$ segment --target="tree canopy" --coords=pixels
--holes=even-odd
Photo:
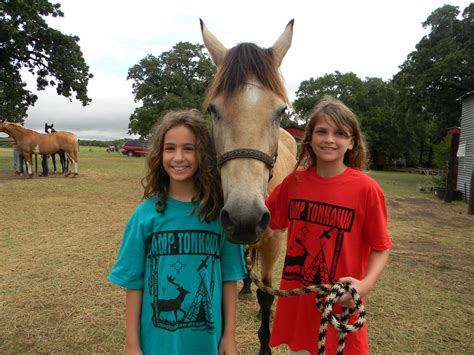
[[[179,42],[170,51],[164,52],[157,57],[150,54],[128,70],[128,79],[133,80],[133,92],[136,102],[141,102],[142,106],[136,109],[130,118],[129,129],[130,133],[138,134],[143,137],[148,135],[154,123],[168,111],[181,109],[200,108],[204,99],[207,88],[214,75],[215,69],[208,55],[203,52],[203,46],[198,44],[192,44],[188,42]]]
[[[458,18],[460,12],[458,7],[446,5],[433,11],[423,24],[423,28],[430,28],[431,32],[422,38],[416,46],[416,50],[408,55],[406,60],[400,67],[401,71],[394,76],[394,83],[404,97],[406,107],[412,115],[411,120],[429,119],[432,129],[432,142],[439,142],[444,136],[448,127],[458,126],[461,113],[461,103],[457,99],[464,94],[474,89],[474,3],[472,3],[463,11],[462,18]]]
[[[299,117],[307,117],[316,103],[320,101],[323,96],[330,95],[342,101],[351,108],[355,110],[358,102],[356,95],[360,90],[363,84],[361,79],[359,79],[355,73],[341,73],[337,71],[333,74],[327,74],[321,77],[315,78],[311,78],[300,83],[300,85],[296,93],[296,99],[293,104],[295,111]]]
[[[315,79],[311,78],[301,83],[297,93],[297,98],[293,105],[299,117],[308,117],[313,107],[325,95],[330,95],[342,101],[357,115],[369,146],[373,161],[377,162],[382,157],[388,156],[393,157],[398,156],[399,153],[395,138],[400,134],[401,128],[395,114],[395,109],[393,100],[394,92],[390,84],[378,78],[367,78],[363,80],[353,73],[341,73],[337,71],[333,74],[329,74]]]
[[[26,89],[26,85],[21,76],[21,70],[25,68],[36,77],[36,86],[38,90],[43,90],[49,85],[55,87],[58,94],[70,98],[74,96],[86,106],[91,100],[87,94],[88,79],[92,78],[78,43],[79,37],[66,35],[48,26],[44,18],[45,16],[60,17],[64,16],[59,4],[52,4],[46,0],[7,0],[0,3],[0,115],[13,121],[22,122],[28,107],[34,105],[38,97]]]

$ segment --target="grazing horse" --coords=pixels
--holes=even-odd
[[[55,173],[57,172],[56,161],[56,154],[60,155],[59,156],[62,169],[62,173],[66,173],[68,169],[68,161],[63,150],[58,151],[60,152],[50,154],[53,162],[54,172]],[[54,128],[54,124],[49,125],[45,122],[45,133],[49,134],[51,133],[55,133],[56,131]]]
[[[263,49],[252,43],[242,43],[230,49],[226,48],[207,28],[201,19],[201,27],[204,43],[217,69],[216,75],[209,88],[204,106],[212,115],[212,131],[220,168],[224,197],[224,204],[220,217],[227,237],[230,241],[248,245],[253,259],[259,261],[262,280],[267,286],[272,286],[272,276],[274,266],[280,253],[285,230],[273,231],[267,228],[270,220],[270,214],[265,205],[265,196],[294,169],[296,162],[296,143],[292,136],[280,127],[280,121],[290,103],[279,72],[280,65],[291,44],[293,29],[293,20],[289,22],[284,31],[271,48]],[[269,347],[270,329],[270,313],[274,297],[258,289],[257,296],[261,312],[261,325],[258,332],[260,343],[260,354],[272,354]]]
[[[78,173],[78,140],[75,134],[69,132],[61,131],[49,134],[41,134],[29,129],[27,129],[16,123],[10,122],[6,120],[0,120],[0,132],[4,132],[6,133],[17,142],[18,146],[22,151],[25,159],[27,162],[28,174],[31,179],[33,174],[32,163],[32,154],[44,154],[48,155],[63,150],[70,162],[69,168],[72,166],[73,171],[68,171],[66,175],[67,176],[72,173],[75,177]]]

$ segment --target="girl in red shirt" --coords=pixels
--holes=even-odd
[[[366,148],[357,118],[353,112],[340,101],[326,96],[312,111],[307,125],[297,169],[272,191],[266,201],[271,214],[270,229],[288,228],[287,248],[280,288],[287,290],[315,284],[332,284],[336,282],[350,282],[357,290],[363,299],[373,288],[388,260],[389,249],[392,245],[387,230],[387,215],[384,194],[379,185],[363,172],[367,157]],[[318,352],[318,336],[321,314],[315,305],[315,293],[281,298],[277,301],[270,344],[273,347],[286,343],[292,352],[300,354],[314,354]],[[358,332],[348,334],[344,354],[368,354],[367,328],[365,324]],[[326,337],[326,354],[335,354],[338,344],[337,331],[329,325]],[[354,307],[350,294],[346,293],[339,300],[334,310],[340,313],[340,307]]]

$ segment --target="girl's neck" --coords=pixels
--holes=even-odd
[[[174,199],[178,201],[185,202],[191,202],[193,198],[197,196],[196,188],[193,182],[185,183],[170,182],[169,191],[168,195]]]
[[[338,176],[342,174],[347,168],[347,167],[343,162],[337,163],[337,164],[333,162],[329,163],[325,162],[317,162],[316,169],[317,175],[324,178],[330,178]]]

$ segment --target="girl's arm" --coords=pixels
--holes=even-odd
[[[224,326],[222,338],[219,345],[219,355],[237,354],[237,349],[235,336],[236,324],[236,313],[237,291],[237,281],[224,281],[223,284],[223,306],[222,304],[223,312]]]
[[[126,308],[125,312],[126,320],[126,334],[125,341],[126,345],[125,354],[128,355],[142,354],[139,339],[139,328],[141,311],[141,307],[143,291],[142,290],[128,289],[126,291]]]
[[[360,295],[362,297],[368,294],[374,287],[381,274],[387,263],[389,254],[389,249],[381,251],[372,250],[369,255],[367,269],[364,279],[360,280],[350,277],[344,277],[339,279],[338,282],[348,282],[352,284],[356,289]],[[337,303],[342,307],[348,307],[353,308],[355,305],[349,293],[346,293],[341,297]]]

